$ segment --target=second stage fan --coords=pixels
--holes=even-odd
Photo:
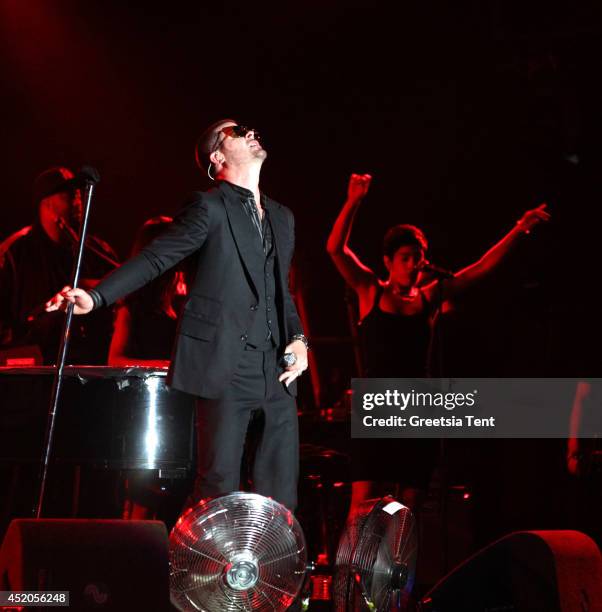
[[[377,612],[407,609],[414,581],[417,551],[417,537],[415,520],[410,509],[390,497],[362,502],[349,518],[338,547],[334,580],[335,612],[358,612],[362,610],[373,610]]]

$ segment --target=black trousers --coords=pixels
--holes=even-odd
[[[197,405],[197,473],[194,495],[194,501],[240,490],[241,463],[247,432],[251,419],[257,411],[263,411],[264,423],[263,433],[256,450],[252,474],[255,492],[272,498],[292,510],[296,508],[299,457],[298,424],[295,400],[288,393],[278,377],[281,371],[277,365],[276,350],[267,351],[245,350],[228,389],[220,399],[199,399]]]

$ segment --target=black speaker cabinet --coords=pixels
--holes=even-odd
[[[11,522],[0,550],[0,591],[70,591],[70,610],[104,610],[108,611],[141,610],[161,611],[170,609],[169,596],[168,536],[165,525],[158,521],[36,519],[16,519]]]
[[[602,612],[602,556],[596,544],[587,535],[574,531],[534,531],[513,533],[495,542],[471,557],[440,581],[421,602],[421,610],[431,612],[483,612],[487,611],[528,612]]]

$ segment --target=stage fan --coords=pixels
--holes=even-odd
[[[349,518],[338,546],[334,579],[334,599],[336,612],[353,612],[372,609],[376,612],[407,609],[414,581],[417,550],[417,537],[415,521],[410,509],[390,497],[362,502]]]
[[[200,610],[205,612],[278,611],[287,609],[296,597],[304,580],[306,569],[306,546],[303,532],[293,514],[282,505],[268,498],[252,493],[237,492],[199,503],[180,517],[170,536],[170,588],[172,604],[182,611]]]

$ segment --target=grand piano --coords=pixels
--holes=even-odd
[[[151,512],[145,518],[156,518],[161,514],[176,517],[189,491],[194,473],[195,452],[194,413],[195,401],[193,397],[166,387],[166,370],[146,367],[119,368],[96,366],[65,367],[63,387],[55,422],[55,434],[43,516],[65,516],[97,518],[127,517],[135,503],[145,505]],[[0,367],[0,532],[15,516],[30,516],[36,500],[50,398],[55,371],[55,367]],[[174,508],[164,509],[166,497]]]
[[[97,467],[116,469],[151,469],[165,472],[192,469],[194,438],[193,432],[194,397],[165,387],[166,371],[142,367],[120,368],[96,366],[65,367],[63,389],[57,413],[53,460],[58,463],[84,464]],[[40,462],[49,403],[55,368],[50,366],[23,368],[0,367],[0,462]]]

